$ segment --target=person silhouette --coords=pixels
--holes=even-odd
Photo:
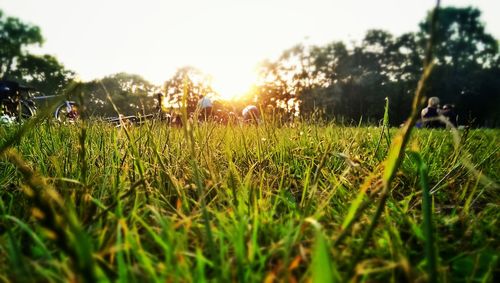
[[[428,100],[428,104],[426,108],[425,108],[421,111],[421,115],[423,126],[427,128],[438,128],[443,127],[443,123],[442,122],[438,120],[438,118],[441,114],[440,113],[439,105],[440,101],[438,97],[430,97]]]
[[[441,114],[455,127],[457,127],[457,116],[454,109],[454,105],[450,104],[445,104],[442,109]]]
[[[206,121],[211,117],[212,113],[213,103],[212,99],[207,96],[200,96],[200,98],[198,102],[198,106],[201,111],[200,113],[202,121]]]
[[[260,112],[258,108],[256,106],[252,105],[248,105],[242,110],[242,114],[244,122],[249,123],[258,123],[260,118]]]

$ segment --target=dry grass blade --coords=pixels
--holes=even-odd
[[[69,255],[72,260],[79,277],[86,282],[95,282],[97,279],[95,266],[92,254],[92,250],[87,238],[81,230],[80,225],[67,209],[64,204],[63,200],[52,186],[49,185],[38,173],[31,169],[21,157],[12,149],[3,152],[2,157],[16,166],[23,176],[28,188],[25,189],[25,195],[33,201],[32,212],[33,216],[38,219],[46,232],[46,236],[52,239],[62,251]]]

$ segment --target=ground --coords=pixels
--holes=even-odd
[[[340,125],[299,123],[285,126],[272,124],[227,126],[206,123],[187,128],[175,128],[153,122],[136,127],[118,129],[104,123],[79,123],[67,126],[45,123],[21,133],[16,125],[0,127],[0,281],[107,281],[216,281],[271,282],[283,279],[290,281],[391,281],[395,282],[428,280],[430,255],[425,252],[426,243],[433,247],[439,279],[450,281],[495,280],[500,272],[498,261],[500,242],[498,221],[500,214],[498,187],[500,176],[499,130],[469,130],[458,132],[460,143],[455,143],[449,130],[415,130],[401,166],[393,182],[373,232],[367,232],[383,193],[384,160],[397,128],[384,135],[382,127],[345,127]],[[426,187],[430,193],[432,234],[426,234],[423,192]],[[428,181],[422,173],[428,172]]]

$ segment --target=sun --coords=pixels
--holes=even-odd
[[[237,100],[244,95],[250,90],[252,85],[256,82],[257,76],[253,71],[245,72],[240,71],[242,70],[225,69],[221,69],[214,72],[210,72],[213,78],[212,84],[214,89],[219,95],[222,100]]]

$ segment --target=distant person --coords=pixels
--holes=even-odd
[[[443,126],[442,122],[437,119],[440,115],[439,105],[440,101],[438,97],[433,97],[429,98],[427,107],[421,111],[421,115],[423,127],[430,128],[438,128],[443,127]]]
[[[183,126],[182,117],[177,113],[173,113],[170,118],[170,125],[176,127],[181,127]]]
[[[454,105],[449,104],[445,104],[442,109],[441,114],[455,127],[457,127],[457,117],[456,113],[454,109]]]
[[[161,112],[163,108],[163,95],[162,93],[158,93],[156,94],[158,103],[157,104],[157,108],[158,112]]]
[[[259,110],[256,106],[252,105],[249,105],[243,109],[242,114],[244,122],[248,123],[252,123],[252,122],[256,123],[258,122],[260,118],[260,114]]]
[[[198,106],[200,110],[200,113],[202,120],[206,121],[212,115],[213,103],[211,99],[207,96],[199,96],[201,97],[199,101],[198,102]]]

